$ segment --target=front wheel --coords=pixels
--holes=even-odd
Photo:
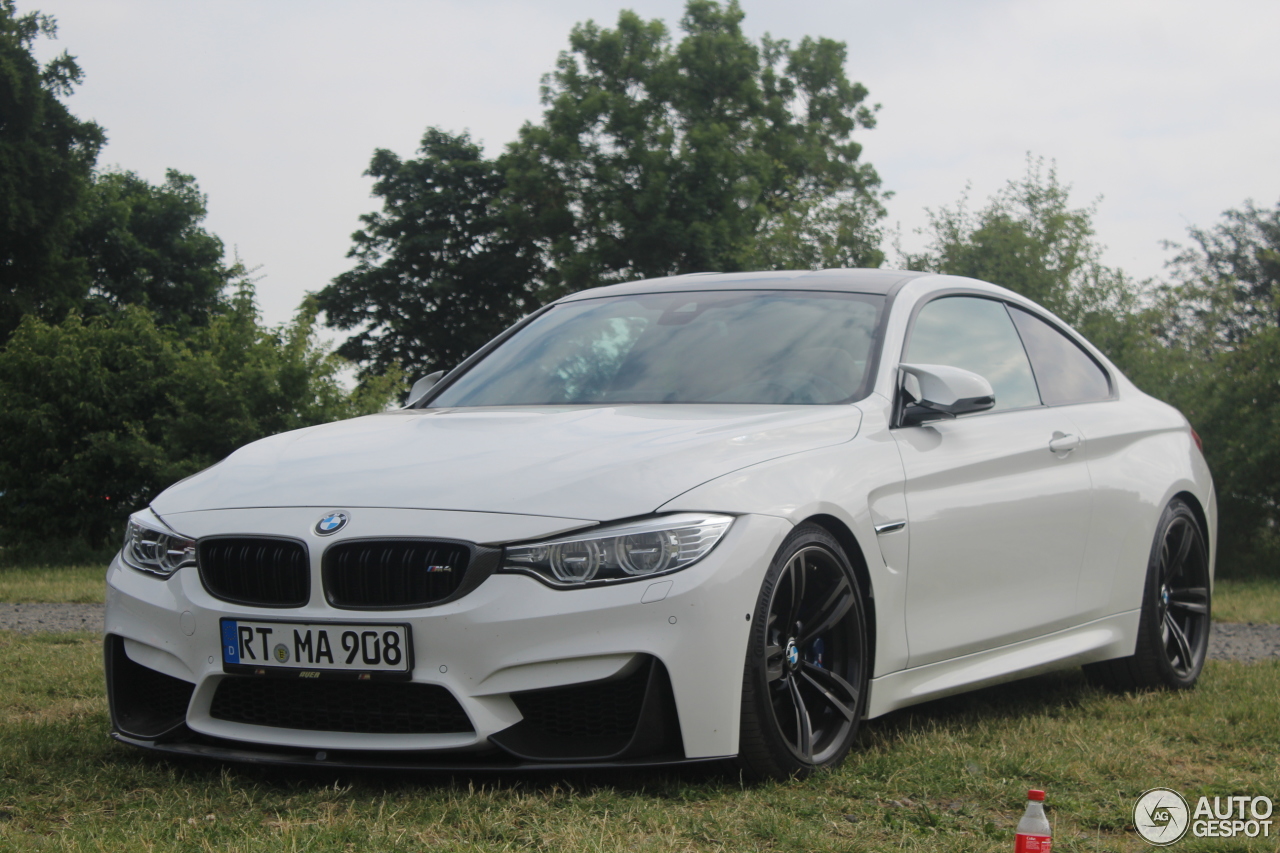
[[[766,574],[756,606],[744,670],[742,712],[738,766],[748,777],[781,779],[807,775],[816,769],[838,765],[850,748],[863,713],[869,668],[867,630],[861,591],[850,564],[838,542],[822,528],[807,524],[796,529],[784,542]]]
[[[1135,654],[1129,657],[1087,665],[1084,669],[1091,680],[1110,689],[1124,691],[1155,688],[1187,689],[1196,683],[1205,661],[1210,629],[1210,583],[1208,553],[1204,538],[1195,515],[1185,502],[1176,498],[1167,506],[1160,519],[1149,560]]]

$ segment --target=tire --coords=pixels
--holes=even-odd
[[[765,576],[755,609],[744,669],[738,771],[751,780],[803,777],[820,768],[837,766],[849,751],[863,714],[870,668],[866,621],[861,591],[848,559],[835,539],[817,525],[801,525],[786,538]]]
[[[1203,533],[1193,512],[1185,502],[1176,498],[1164,510],[1156,530],[1146,575],[1136,649],[1132,656],[1086,665],[1085,673],[1094,684],[1118,691],[1157,689],[1187,689],[1194,686],[1204,665],[1209,637],[1211,599],[1208,556]]]

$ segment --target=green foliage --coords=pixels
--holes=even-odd
[[[389,151],[377,150],[368,171],[384,209],[364,216],[350,254],[358,263],[317,294],[330,326],[357,332],[339,350],[373,374],[399,362],[420,373],[452,367],[524,313],[564,292],[632,278],[708,270],[880,265],[878,224],[884,215],[876,172],[858,159],[862,148],[850,138],[856,128],[874,126],[873,111],[863,104],[867,91],[844,76],[845,44],[807,37],[797,47],[765,37],[758,45],[743,36],[738,4],[690,0],[682,23],[685,37],[673,44],[663,23],[623,11],[614,31],[589,22],[575,28],[544,88],[545,113],[540,124],[527,124],[501,157],[489,161],[468,136],[428,129],[416,159],[404,161]]]
[[[232,275],[223,261],[223,243],[201,227],[207,209],[193,177],[170,170],[164,183],[155,187],[131,172],[94,173],[94,165],[106,135],[98,125],[75,118],[61,101],[83,78],[76,61],[65,53],[41,67],[31,53],[36,38],[56,35],[54,19],[37,13],[18,14],[13,0],[0,0],[0,200],[0,340],[5,340],[27,313],[52,321],[72,310],[99,311],[130,304],[149,307],[166,324],[207,323]]]
[[[1171,246],[1179,251],[1171,265],[1175,283],[1167,291],[1172,305],[1162,339],[1168,348],[1164,362],[1174,381],[1169,382],[1170,399],[1181,404],[1204,440],[1205,452],[1215,476],[1220,507],[1221,542],[1219,564],[1240,575],[1280,575],[1280,482],[1274,474],[1280,469],[1280,205],[1271,213],[1246,202],[1242,209],[1225,211],[1220,222],[1211,228],[1189,228],[1194,246]]]
[[[979,211],[970,210],[966,195],[954,207],[928,211],[930,243],[922,253],[903,256],[907,268],[971,277],[999,284],[1032,299],[1071,322],[1113,300],[1125,298],[1129,290],[1116,272],[1101,266],[1101,248],[1094,239],[1093,207],[1073,208],[1070,204],[1070,187],[1059,182],[1055,168],[1029,156],[1025,176],[1010,181]]]
[[[506,228],[497,200],[506,183],[501,171],[466,134],[453,136],[432,127],[424,134],[418,158],[404,161],[388,150],[377,150],[366,174],[376,178],[373,193],[383,199],[383,210],[360,217],[365,226],[353,235],[354,246],[348,256],[358,260],[355,268],[339,276],[317,294],[317,303],[334,327],[360,330],[340,347],[341,355],[362,362],[366,378],[402,363],[421,375],[440,368],[451,368],[537,304],[533,289],[540,263],[535,245]]]
[[[97,176],[83,200],[75,246],[78,254],[87,260],[91,300],[107,308],[135,304],[149,308],[161,324],[205,324],[220,305],[221,295],[231,279],[231,271],[223,262],[223,242],[202,227],[207,204],[193,177],[168,169],[163,185],[154,186],[132,172],[110,172]]]
[[[0,341],[16,327],[24,314],[34,313],[47,318],[61,315],[83,295],[83,261],[67,250],[76,228],[75,218],[105,136],[98,125],[76,119],[59,99],[69,94],[83,75],[71,56],[63,54],[41,67],[31,54],[32,45],[39,36],[53,37],[57,30],[51,17],[33,13],[19,15],[13,0],[0,0]]]
[[[349,395],[337,378],[347,362],[315,343],[317,304],[309,299],[292,324],[274,330],[261,326],[243,268],[224,263],[222,242],[203,227],[207,204],[192,177],[170,170],[161,185],[152,185],[132,172],[93,172],[104,134],[96,124],[76,120],[61,102],[83,75],[66,53],[41,67],[31,54],[35,38],[56,33],[52,18],[34,13],[19,16],[13,0],[0,0],[0,344],[0,481],[0,545],[0,563],[43,561],[75,553],[86,557],[114,543],[125,516],[169,484],[222,458],[238,446],[268,434],[382,409],[402,385],[398,369],[368,376],[361,390]],[[229,299],[224,292],[238,278],[240,289]]]
[[[1276,560],[1280,555],[1274,535],[1280,520],[1280,400],[1280,328],[1274,325],[1262,328],[1242,340],[1234,349],[1215,355],[1203,372],[1199,390],[1203,400],[1197,426],[1204,438],[1206,455],[1217,478],[1224,560],[1239,560],[1242,569],[1269,569],[1271,574],[1277,574]]]
[[[616,29],[604,29],[591,22],[575,27],[553,73],[544,80],[543,98],[546,108],[541,124],[527,124],[502,159],[510,182],[509,211],[515,226],[537,236],[549,259],[547,282],[553,294],[631,278],[710,270],[730,271],[771,266],[805,266],[836,261],[876,267],[881,261],[875,225],[883,215],[874,168],[858,160],[862,148],[850,138],[856,128],[874,126],[874,112],[863,104],[867,91],[844,76],[845,44],[827,39],[805,38],[798,46],[765,37],[758,46],[741,33],[743,13],[737,4],[690,0],[681,24],[686,36],[673,46],[663,23],[622,11]]]
[[[56,326],[28,315],[0,354],[0,489],[0,532],[7,542],[81,541],[96,548],[115,539],[126,516],[171,483],[212,464],[242,444],[268,434],[382,409],[400,384],[398,375],[383,377],[353,396],[345,393],[336,377],[344,363],[314,341],[315,306],[306,305],[292,324],[278,329],[265,328],[258,322],[250,285],[243,281],[235,299],[204,328],[182,336],[171,326],[159,325],[150,311],[134,305],[87,319],[73,313]]]
[[[1193,327],[1215,336],[1219,344],[1230,344],[1241,340],[1258,329],[1280,325],[1280,232],[1280,202],[1273,211],[1257,208],[1252,201],[1246,201],[1242,209],[1225,211],[1221,222],[1209,229],[1192,227],[1188,230],[1195,244],[1188,247],[1169,242],[1168,247],[1179,252],[1171,265],[1176,279],[1182,284],[1182,294],[1193,309]]]
[[[1121,270],[1104,265],[1093,227],[1094,206],[1072,207],[1069,186],[1060,182],[1054,167],[1029,156],[1024,176],[1010,181],[979,210],[971,210],[964,195],[954,207],[928,211],[930,241],[920,254],[902,253],[903,267],[971,277],[1002,285],[1045,306],[1076,328],[1111,358],[1137,385],[1164,397],[1178,370],[1157,333],[1166,326],[1173,303],[1168,294],[1134,281]]]

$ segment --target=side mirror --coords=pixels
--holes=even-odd
[[[411,388],[405,408],[411,408],[423,399],[430,390],[445,374],[445,370],[439,370],[418,379]]]
[[[950,366],[931,364],[904,364],[898,365],[904,373],[914,377],[918,383],[920,391],[919,400],[909,400],[902,413],[902,426],[915,425],[928,421],[992,409],[995,404],[994,392],[988,380],[973,372]]]

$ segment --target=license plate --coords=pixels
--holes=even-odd
[[[275,674],[366,673],[409,673],[412,668],[412,651],[409,626],[405,624],[303,623],[221,619],[223,670],[239,672],[263,670]]]

